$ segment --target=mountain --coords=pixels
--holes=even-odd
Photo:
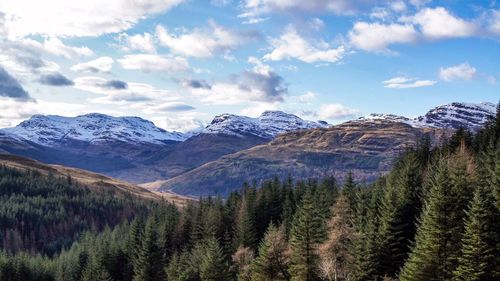
[[[446,130],[430,128],[416,128],[404,123],[380,119],[367,122],[352,121],[328,128],[322,128],[292,132],[280,135],[271,142],[219,158],[218,160],[207,163],[193,170],[167,180],[162,183],[159,190],[195,196],[220,194],[225,195],[241,187],[244,181],[257,182],[277,176],[281,178],[292,175],[296,178],[322,177],[328,175],[334,175],[342,180],[348,172],[353,172],[356,179],[370,181],[390,170],[393,159],[405,148],[413,145],[421,138],[427,134],[435,143],[446,134]]]
[[[20,137],[41,145],[52,146],[60,146],[76,142],[89,143],[100,143],[117,141],[129,143],[144,143],[159,144],[169,141],[184,141],[186,136],[178,132],[168,132],[165,130],[157,127],[151,122],[138,117],[114,117],[102,114],[93,113],[74,117],[66,117],[51,115],[35,115],[13,128],[3,129],[3,131]]]
[[[414,118],[407,118],[407,117],[390,114],[372,114],[359,118],[358,121],[373,120],[389,120],[389,121],[405,123],[418,128],[432,128],[455,129],[462,127],[464,127],[474,131],[478,129],[490,118],[496,113],[496,104],[486,102],[480,103],[463,103],[455,102],[452,103],[436,107],[427,112],[425,115]]]
[[[467,127],[473,130],[480,128],[496,111],[495,105],[490,103],[471,104],[467,103],[452,103],[432,109],[422,117],[410,118],[389,114],[373,114],[332,127],[290,132],[279,135],[271,142],[232,154],[224,156],[217,160],[205,164],[191,171],[158,183],[157,188],[165,191],[170,190],[177,193],[193,195],[209,195],[218,194],[227,195],[230,191],[240,188],[244,181],[257,182],[277,176],[282,178],[290,174],[297,178],[320,177],[332,174],[341,179],[349,172],[353,172],[356,179],[369,181],[390,170],[394,158],[406,147],[414,145],[420,138],[427,134],[435,144],[459,127]]]
[[[204,130],[190,137],[181,133],[169,132],[155,126],[152,122],[136,117],[114,117],[101,114],[89,114],[71,118],[67,117],[36,115],[13,128],[0,130],[0,152],[28,157],[50,164],[59,164],[93,171],[134,183],[145,183],[157,181],[165,182],[164,190],[172,188],[184,193],[184,186],[195,185],[196,177],[206,178],[213,174],[221,176],[211,183],[214,189],[239,187],[239,182],[231,178],[240,176],[236,174],[227,176],[224,167],[235,173],[246,173],[237,167],[250,162],[251,169],[255,168],[255,177],[260,180],[273,174],[283,174],[288,170],[298,175],[305,175],[305,171],[311,171],[307,165],[283,165],[283,160],[300,162],[304,154],[297,152],[310,150],[305,142],[303,146],[294,146],[294,151],[290,152],[291,146],[286,143],[276,146],[279,140],[298,137],[300,132],[314,132],[318,134],[332,130],[347,133],[356,126],[361,130],[376,128],[363,138],[383,143],[386,150],[398,145],[385,139],[380,123],[397,123],[404,124],[415,132],[411,134],[402,132],[406,139],[398,139],[403,143],[414,143],[422,133],[431,129],[455,129],[461,126],[467,126],[475,130],[495,113],[495,105],[487,103],[474,104],[466,103],[454,103],[434,108],[424,115],[416,118],[410,118],[388,114],[374,114],[332,127],[324,122],[306,121],[294,115],[278,111],[267,111],[257,118],[226,114],[218,115]],[[333,155],[329,149],[317,152],[327,153],[321,157],[327,162],[336,161],[334,166],[336,170],[354,169],[372,161],[384,163],[390,163],[394,153],[387,151],[387,155],[374,153],[357,141],[339,146]],[[336,159],[352,156],[352,149],[356,149],[366,162],[354,160],[355,164],[345,164],[345,169]],[[385,172],[390,165],[373,167],[372,171],[362,168],[358,178],[369,178],[378,169]],[[258,161],[253,158],[255,151],[259,151]],[[266,152],[262,147],[270,147],[271,151]],[[279,150],[290,155],[278,155]],[[232,157],[243,157],[244,162]],[[196,193],[186,189],[187,194]],[[210,192],[199,191],[205,195]],[[276,165],[269,162],[278,161]],[[219,171],[213,167],[220,167]]]
[[[496,104],[486,102],[477,104],[471,103],[460,103],[456,102],[436,107],[423,116],[416,118],[416,119],[421,126],[427,126],[437,128],[446,128],[457,129],[461,127],[465,127],[474,130],[479,129],[489,118],[493,117],[496,111]]]
[[[208,162],[215,160],[222,156],[268,142],[278,133],[321,126],[325,124],[302,120],[298,116],[275,111],[269,111],[256,118],[225,114],[215,117],[211,124],[202,131],[188,138],[187,134],[166,131],[155,126],[152,122],[136,117],[114,117],[96,113],[72,117],[34,115],[14,128],[0,129],[0,151],[32,158],[48,163],[65,165],[94,171],[135,183],[147,182],[174,177]]]
[[[208,162],[216,160],[222,156],[246,149],[261,144],[268,142],[270,140],[252,135],[240,136],[221,134],[209,134],[204,133],[194,136],[183,142],[152,148],[145,154],[137,156],[132,166],[106,172],[108,175],[135,183],[142,183],[165,179],[177,176],[195,168]]]
[[[281,133],[304,129],[323,127],[328,125],[324,123],[306,121],[294,115],[278,111],[267,111],[257,118],[227,114],[223,114],[215,117],[207,127],[197,135],[175,145],[158,150],[146,160],[140,163],[135,163],[134,167],[110,172],[109,175],[125,180],[139,183],[153,180],[162,180],[174,177],[198,167],[204,164],[218,159],[223,156],[266,143]]]
[[[253,118],[230,114],[224,114],[216,116],[210,124],[203,131],[203,133],[210,134],[219,134],[232,135],[240,137],[247,135],[251,135],[267,139],[271,139],[282,133],[299,130],[328,127],[327,123],[323,121],[316,122],[304,120],[297,116],[280,111],[265,111],[257,118]]]
[[[111,172],[126,169],[132,169],[153,155],[158,150],[172,147],[184,139],[183,133],[169,132],[155,126],[152,122],[136,117],[115,117],[94,113],[75,117],[48,116],[36,115],[14,127],[0,130],[0,151],[16,155],[27,157],[51,164],[59,164],[88,170],[109,175]]]

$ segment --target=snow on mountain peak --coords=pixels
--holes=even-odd
[[[483,103],[463,103],[455,102],[452,103],[436,107],[423,116],[417,117],[416,120],[423,126],[442,128],[448,128],[457,129],[461,127],[466,127],[475,130],[484,124],[489,118],[495,114],[496,110],[496,106],[492,103],[485,102]]]
[[[34,115],[29,119],[22,122],[16,127],[4,129],[2,131],[12,134],[42,145],[51,145],[71,141],[80,141],[93,143],[104,142],[111,140],[115,140],[134,143],[153,143],[157,144],[167,141],[182,141],[187,138],[181,133],[175,132],[169,132],[157,127],[150,121],[137,117],[115,117],[98,113],[92,113],[73,117],[66,117],[54,115]]]
[[[295,115],[286,113],[281,111],[264,111],[259,117],[255,118],[230,114],[224,114],[216,116],[210,124],[205,129],[202,133],[232,135],[240,137],[244,135],[253,135],[264,138],[270,139],[281,133],[303,129],[308,129],[328,126],[328,124],[324,122],[320,122],[306,121]]]
[[[455,102],[449,104],[438,106],[428,111],[425,115],[414,118],[407,118],[407,117],[390,114],[372,114],[359,118],[358,121],[377,120],[386,120],[396,122],[405,123],[415,127],[445,128],[446,129],[457,129],[461,127],[465,127],[475,131],[487,122],[486,121],[495,114],[496,108],[495,104],[486,102],[480,103],[465,103]]]

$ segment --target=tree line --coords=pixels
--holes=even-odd
[[[319,180],[296,181],[275,179],[259,184],[245,184],[240,191],[231,193],[227,198],[203,198],[181,209],[169,204],[157,204],[115,226],[104,227],[102,231],[87,231],[69,247],[63,247],[61,252],[52,256],[24,252],[12,254],[5,251],[0,254],[0,280],[131,280],[214,281],[235,280],[248,281],[281,280],[303,281],[330,280],[461,280],[481,281],[500,280],[500,109],[495,117],[476,135],[464,129],[459,130],[447,141],[436,148],[424,137],[414,148],[409,148],[397,159],[391,172],[370,184],[356,183],[351,174],[340,184],[332,177]]]

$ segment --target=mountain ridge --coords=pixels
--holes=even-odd
[[[240,152],[269,145],[274,149],[286,151],[293,149],[291,153],[301,158],[293,160],[302,163],[303,157],[329,162],[331,157],[349,162],[345,157],[349,155],[353,157],[355,164],[364,165],[359,159],[364,157],[367,162],[383,160],[375,153],[359,156],[363,150],[369,151],[364,140],[350,143],[358,150],[355,156],[344,143],[344,150],[308,156],[312,152],[307,147],[311,139],[305,138],[303,144],[292,140],[310,132],[319,135],[324,134],[328,135],[329,130],[339,130],[348,135],[355,137],[350,128],[354,126],[371,130],[371,134],[363,134],[366,140],[387,145],[393,145],[381,135],[384,130],[382,124],[402,124],[406,126],[394,125],[401,132],[415,129],[421,131],[432,129],[446,130],[466,126],[475,130],[494,114],[495,105],[488,103],[473,104],[469,103],[451,103],[446,105],[436,107],[419,117],[411,118],[388,114],[373,114],[336,125],[304,120],[295,115],[279,111],[268,111],[256,118],[228,114],[218,115],[208,127],[199,133],[184,140],[167,140],[165,136],[168,132],[155,126],[152,122],[140,118],[130,117],[115,117],[99,114],[90,114],[77,117],[46,117],[39,115],[22,123],[17,128],[0,129],[0,152],[23,156],[51,164],[56,164],[85,169],[137,184],[174,179],[215,161],[231,159],[237,165],[239,160],[230,155]],[[258,156],[265,161],[260,164],[251,157],[253,165],[269,165],[268,160],[265,153]],[[70,126],[66,122],[76,118],[82,121]],[[270,156],[276,155],[276,151],[269,151]],[[262,171],[262,175],[271,175],[266,171]],[[85,134],[75,129],[84,129]],[[137,129],[139,134],[134,134],[133,129]],[[287,143],[277,144],[286,139]],[[304,170],[296,170],[298,174]],[[415,136],[421,133],[411,133]],[[350,138],[342,137],[345,141]],[[56,123],[49,123],[55,119]],[[185,178],[189,182],[193,179]]]

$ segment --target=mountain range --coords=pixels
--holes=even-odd
[[[244,179],[258,182],[275,176],[284,177],[290,174],[297,178],[315,177],[331,174],[341,178],[351,170],[358,180],[371,180],[390,169],[392,159],[403,149],[414,144],[423,136],[428,136],[435,143],[453,130],[463,126],[475,131],[495,113],[496,107],[491,103],[452,103],[432,109],[423,116],[412,118],[388,114],[372,114],[337,125],[330,125],[323,121],[306,121],[294,115],[279,111],[267,111],[257,118],[227,114],[217,115],[207,127],[195,133],[170,132],[157,127],[151,122],[138,117],[116,117],[95,113],[72,117],[35,115],[15,127],[0,130],[0,153],[19,155],[51,164],[59,164],[89,170],[134,183],[142,183],[147,187],[194,196],[219,194],[224,195],[240,187]]]

